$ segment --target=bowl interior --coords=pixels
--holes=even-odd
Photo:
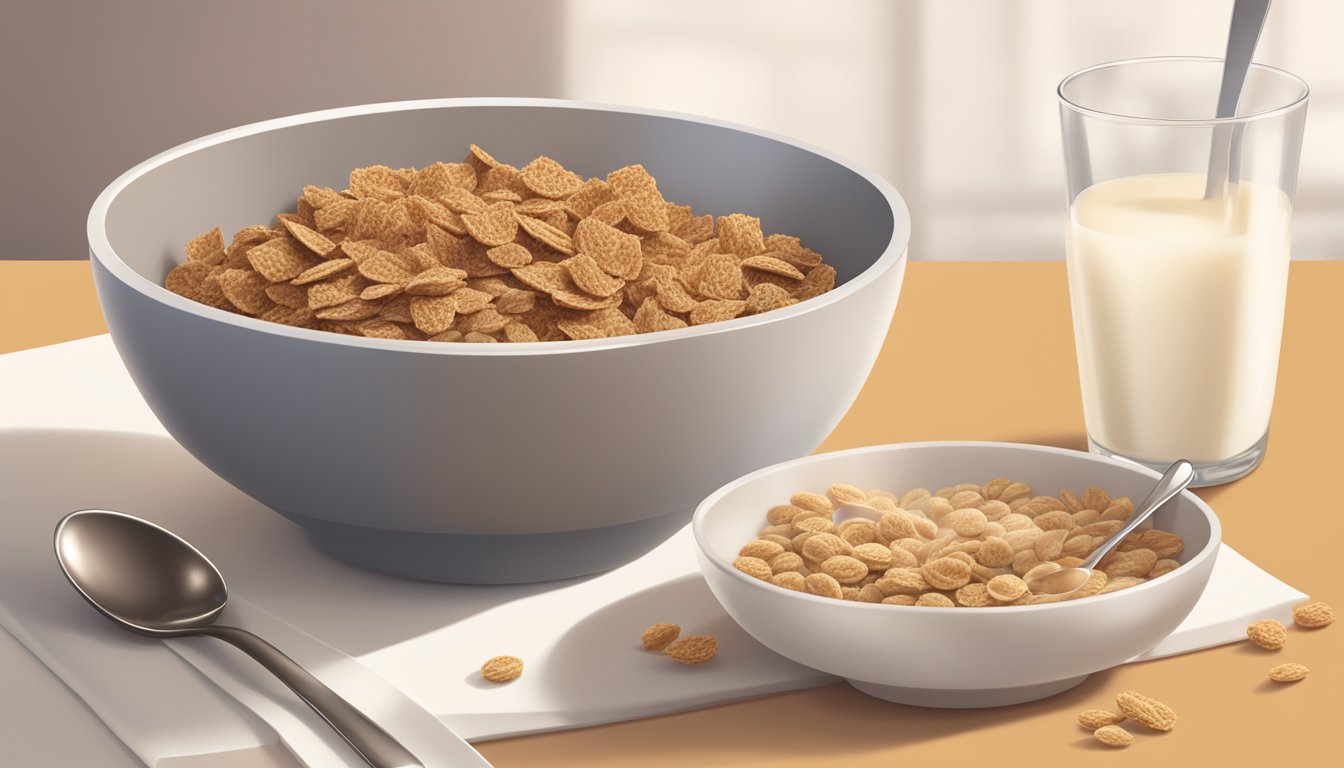
[[[769,467],[721,488],[696,511],[695,524],[697,537],[710,556],[726,566],[734,560],[739,549],[765,525],[765,512],[772,506],[786,502],[792,493],[804,490],[822,492],[833,483],[850,483],[865,489],[881,489],[900,493],[919,486],[932,490],[963,482],[986,482],[1001,475],[1031,484],[1036,495],[1057,495],[1062,487],[1078,493],[1094,484],[1114,496],[1127,495],[1138,505],[1157,482],[1157,474],[1098,456],[1048,447],[998,443],[948,443],[910,443],[823,454]],[[1177,559],[1184,564],[1217,544],[1212,512],[1188,490],[1175,498],[1149,519],[1155,527],[1181,534],[1186,547]]]
[[[902,247],[908,230],[903,208],[890,188],[836,161],[774,137],[689,118],[555,102],[520,100],[439,100],[334,110],[235,129],[177,148],[150,162],[109,202],[105,230],[115,254],[138,275],[157,285],[181,259],[184,242],[218,225],[227,239],[241,226],[271,222],[277,212],[290,210],[306,183],[344,189],[351,169],[376,163],[397,167],[461,161],[471,143],[479,144],[500,159],[520,166],[538,155],[547,154],[579,174],[601,177],[624,165],[641,163],[655,176],[667,200],[693,206],[697,214],[742,212],[761,217],[764,230],[799,236],[837,269],[839,283],[855,277],[884,254],[896,235]]]

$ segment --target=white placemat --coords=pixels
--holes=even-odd
[[[826,683],[833,679],[784,660],[745,635],[722,611],[697,573],[689,531],[684,529],[638,561],[600,576],[542,585],[464,587],[399,580],[350,568],[314,552],[295,527],[215,477],[170,440],[139,397],[106,335],[0,357],[0,444],[0,513],[6,530],[26,519],[44,527],[72,508],[110,507],[153,519],[191,540],[220,565],[239,604],[227,614],[287,650],[366,711],[384,712],[390,698],[404,708],[393,719],[425,725],[416,712],[430,713],[465,738],[476,740],[636,718]],[[65,585],[52,561],[29,560],[30,572],[0,571],[0,621],[70,685],[148,765],[169,757],[276,743],[330,744],[330,738],[303,707],[231,652],[210,641],[173,641],[171,645],[134,637],[97,616]],[[1250,617],[1288,617],[1291,605],[1305,597],[1223,546],[1208,590],[1185,624],[1140,660],[1239,640]],[[680,622],[687,632],[716,634],[727,663],[687,669],[638,649],[638,632],[654,621]],[[485,684],[476,673],[481,660],[508,652],[527,661],[524,677],[503,687]],[[67,594],[54,621],[32,612],[40,572]],[[173,706],[124,692],[132,680],[148,680],[177,699]],[[18,560],[3,549],[15,536],[0,537],[0,568]]]

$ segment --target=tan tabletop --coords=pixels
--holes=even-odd
[[[768,766],[772,768],[891,766],[923,759],[936,766],[1021,765],[1344,766],[1344,622],[1322,631],[1290,628],[1287,648],[1271,653],[1245,643],[1099,672],[1071,691],[1040,702],[993,710],[927,710],[875,701],[842,684],[664,717],[480,744],[480,751],[499,768],[666,766]],[[1031,442],[1086,450],[1064,271],[1061,263],[912,263],[884,351],[858,401],[820,450],[909,440],[974,439]],[[1304,592],[1344,610],[1344,549],[1344,263],[1302,262],[1292,265],[1286,323],[1268,456],[1256,473],[1226,486],[1198,491],[1219,513],[1227,541],[1257,564]],[[86,262],[0,262],[0,354],[104,332]],[[1126,688],[1146,693],[1170,704],[1180,715],[1176,730],[1162,735],[1137,730],[1135,745],[1112,754],[1072,719],[1082,708],[1113,707],[1113,694]],[[1292,660],[1311,668],[1309,679],[1293,685],[1272,684],[1264,676],[1268,667]],[[17,711],[20,692],[0,684],[1,711]]]

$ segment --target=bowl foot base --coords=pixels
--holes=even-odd
[[[1087,675],[1029,686],[989,689],[970,689],[956,690],[911,688],[876,684],[853,680],[847,680],[856,689],[870,696],[895,703],[932,708],[982,708],[1012,705],[1042,699],[1068,690],[1082,683],[1088,677]]]
[[[379,529],[337,523],[291,514],[285,515],[303,527],[310,541],[322,552],[351,565],[391,575],[438,582],[464,584],[513,584],[560,580],[603,572],[635,560],[661,543],[690,521],[690,509],[641,521],[594,529],[536,534],[494,535],[449,534]]]

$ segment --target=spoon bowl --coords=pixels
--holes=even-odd
[[[139,632],[161,635],[188,631],[211,624],[224,609],[228,591],[221,574],[206,557],[186,541],[167,530],[138,518],[112,511],[86,510],[70,514],[59,523],[55,536],[56,556],[70,581],[93,606],[114,621]]]
[[[254,658],[289,687],[337,731],[372,768],[418,768],[423,764],[382,728],[282,652],[248,630],[215,624],[227,602],[227,587],[219,571],[202,552],[168,530],[132,515],[106,510],[80,510],[67,515],[57,525],[54,538],[56,558],[73,587],[100,612],[118,624],[138,632],[163,637],[205,635],[228,642]]]
[[[1089,579],[1091,572],[1090,568],[1075,567],[1065,568],[1052,572],[1030,582],[1029,586],[1034,594],[1049,594],[1062,596],[1075,592],[1083,586]]]

